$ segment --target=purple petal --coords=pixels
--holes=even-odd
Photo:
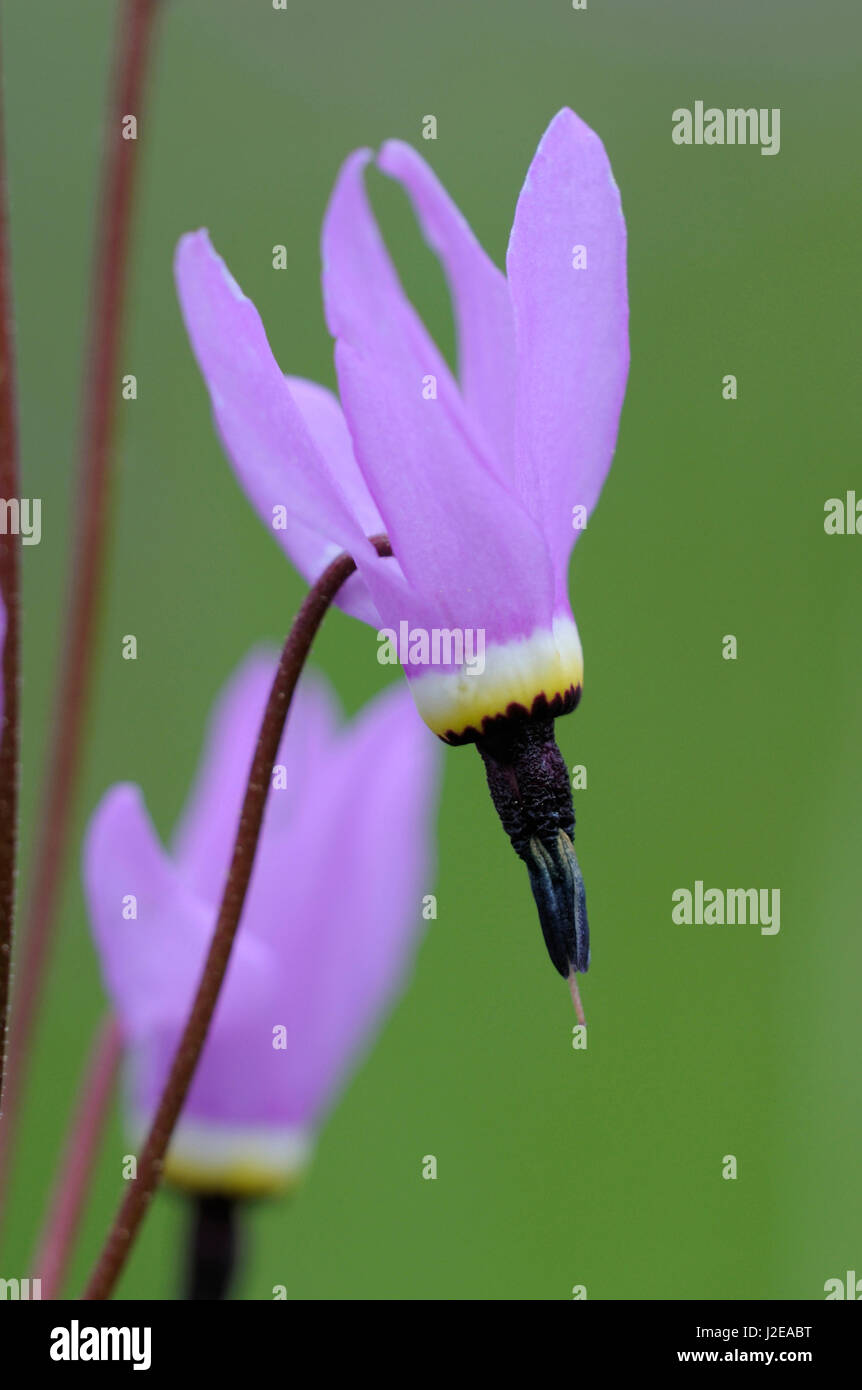
[[[431,890],[430,831],[439,746],[417,716],[403,685],[389,689],[326,748],[318,748],[312,764],[293,786],[297,815],[267,815],[246,907],[217,1011],[184,1111],[179,1148],[194,1149],[193,1125],[211,1126],[223,1134],[233,1126],[305,1131],[331,1100],[334,1088],[366,1043],[404,975],[423,928],[422,896]],[[140,1118],[149,1115],[164,1083],[213,925],[213,913],[196,914],[172,874],[134,789],[117,788],[102,802],[87,839],[86,881],[94,929],[115,1005],[125,1024],[133,1018],[133,1105]],[[114,902],[125,884],[140,884],[143,921],[117,925]],[[232,736],[228,718],[241,681],[236,679],[224,698],[215,727]],[[286,1028],[287,1049],[273,1047],[274,1029]],[[311,730],[304,719],[294,735],[301,741]]]
[[[90,919],[109,994],[126,1031],[134,1038],[181,1015],[185,1008],[213,926],[211,913],[189,892],[161,846],[148,815],[139,789],[127,783],[113,787],[100,802],[89,824],[84,849],[84,883]]]
[[[410,590],[409,596],[383,587],[385,571],[366,576],[374,601],[387,626],[396,627],[401,618],[427,629],[443,626],[484,628],[489,641],[529,634],[550,617],[553,591],[550,561],[543,539],[532,519],[486,468],[465,454],[464,441],[438,401],[413,400],[402,373],[394,366],[369,360],[342,341],[336,345],[336,363],[345,411],[353,433],[357,457],[373,494],[377,496],[390,538]]]
[[[275,507],[284,506],[291,517],[343,549],[375,559],[335,479],[318,451],[269,346],[260,317],[251,301],[244,296],[203,230],[183,236],[176,251],[175,270],[178,294],[190,339],[210,394],[217,428],[239,480],[267,526],[272,530]],[[274,531],[276,539],[285,537],[285,531]]]
[[[235,943],[224,984],[181,1118],[180,1135],[187,1122],[208,1121],[220,1132],[234,1125],[289,1126],[303,1122],[285,1063],[285,1052],[273,1048],[273,1029],[291,1024],[285,1009],[283,983],[277,949],[263,944],[242,927]],[[132,1103],[137,1117],[149,1118],[164,1085],[197,980],[192,979],[184,1009],[158,1027],[151,1027],[132,1050]]]
[[[460,383],[467,407],[477,417],[501,477],[512,479],[515,387],[515,347],[513,314],[505,277],[483,250],[466,221],[428,165],[412,147],[398,140],[385,143],[377,162],[382,171],[401,182],[410,197],[429,245],[435,250],[445,269],[453,299],[458,334]]]
[[[429,848],[439,747],[418,716],[407,691],[399,684],[378,697],[340,737],[339,744],[320,768],[285,844],[274,839],[265,846],[249,899],[249,915],[261,937],[277,945],[283,980],[282,1011],[291,1042],[283,1060],[286,1088],[292,1099],[291,1120],[306,1121],[326,1105],[335,1084],[367,1037],[403,976],[424,926],[421,914],[422,896],[433,888]]]
[[[204,752],[195,784],[175,835],[174,856],[177,867],[192,890],[215,911],[219,903],[231,857],[254,750],[277,665],[275,654],[256,653],[247,658],[220,695],[211,719]],[[309,783],[318,775],[317,764],[335,740],[338,715],[332,691],[323,679],[306,672],[296,690],[277,758],[277,782],[268,798],[263,834],[270,835],[286,824],[291,810],[301,805]]]
[[[330,330],[337,335],[336,364],[342,402],[360,469],[383,519],[410,591],[409,607],[382,565],[377,574],[365,574],[376,606],[389,627],[404,619],[425,627],[445,625],[484,627],[489,639],[527,634],[550,616],[552,597],[550,562],[542,536],[517,498],[503,487],[470,438],[462,401],[398,282],[370,210],[362,181],[368,152],[360,151],[344,163],[323,224],[324,288]],[[437,399],[422,398],[423,376],[440,371]]]
[[[322,234],[323,292],[328,326],[333,337],[348,342],[376,361],[400,366],[411,395],[422,406],[422,379],[431,374],[436,380],[438,397],[458,422],[460,430],[469,437],[471,428],[458,387],[445,361],[404,292],[374,218],[364,185],[364,169],[373,156],[369,150],[358,150],[342,165],[325,215]]]
[[[335,395],[317,383],[294,377],[287,377],[288,386],[313,442],[339,484],[346,501],[365,535],[374,536],[385,532],[385,526],[373,501],[356,462],[351,439],[341,407]],[[293,520],[280,539],[296,567],[312,584],[343,547]],[[339,593],[336,603],[345,611],[374,627],[379,627],[380,619],[362,576],[358,573],[349,578]],[[397,571],[397,562],[389,558],[387,565]]]
[[[537,149],[518,201],[507,256],[508,278],[515,314],[518,367],[516,418],[516,460],[521,494],[549,538],[556,567],[558,590],[565,599],[567,561],[578,533],[572,526],[572,507],[582,504],[589,512],[595,504],[613,455],[628,368],[628,316],[626,282],[626,238],[620,198],[605,150],[598,136],[571,111],[564,108],[552,121]],[[574,247],[586,247],[587,269],[573,269]]]

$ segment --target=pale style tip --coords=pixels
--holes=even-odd
[[[568,982],[574,1008],[578,1023],[582,1026],[586,1025],[585,1017],[577,983],[577,977],[573,968],[568,975]]]

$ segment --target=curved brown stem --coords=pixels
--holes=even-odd
[[[6,1109],[0,1129],[0,1201],[2,1205],[14,1131],[42,982],[48,957],[67,848],[71,812],[79,767],[90,683],[93,646],[105,560],[107,515],[114,436],[117,372],[124,314],[130,229],[135,175],[139,159],[137,139],[123,139],[123,117],[133,115],[140,119],[153,23],[161,0],[126,0],[120,20],[114,87],[105,147],[87,355],[84,372],[84,407],[78,482],[76,486],[78,513],[65,626],[65,641],[38,819],[39,830],[30,877],[31,889],[24,925],[22,958],[16,982],[7,1083]]]
[[[200,1057],[230,957],[251,876],[273,770],[291,699],[317,630],[335,596],[356,567],[353,558],[345,553],[334,559],[308,593],[289,632],[267,703],[248,779],[230,865],[215,928],[197,992],[137,1166],[137,1174],[123,1200],[83,1296],[86,1300],[103,1300],[110,1297],[160,1178],[164,1157]],[[372,538],[379,555],[392,555],[387,537]]]
[[[48,1214],[34,1263],[34,1275],[41,1280],[42,1299],[55,1299],[60,1291],[88,1192],[96,1151],[110,1103],[121,1052],[121,1033],[112,1017],[103,1021],[93,1046],[75,1115],[71,1124],[56,1178]]]

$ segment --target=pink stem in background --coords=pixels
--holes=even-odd
[[[60,1293],[90,1186],[98,1146],[110,1106],[121,1050],[120,1028],[111,1017],[102,1023],[92,1049],[78,1103],[67,1137],[62,1159],[58,1168],[48,1214],[34,1263],[34,1276],[41,1279],[41,1295],[43,1299],[54,1299]]]
[[[94,639],[105,566],[106,525],[114,447],[117,372],[124,312],[131,217],[139,139],[123,139],[123,117],[135,114],[140,138],[144,87],[154,19],[161,0],[126,0],[120,20],[113,96],[104,155],[87,356],[84,369],[84,404],[79,472],[76,485],[77,525],[64,630],[65,640],[31,874],[31,889],[23,936],[23,954],[14,997],[5,1113],[0,1128],[0,1209],[6,1188],[13,1139],[49,953],[66,857],[89,696]]]
[[[0,537],[0,588],[6,612],[6,632],[2,663],[3,701],[3,724],[0,736],[0,1112],[2,1116],[13,937],[17,836],[19,733],[19,537],[10,532]],[[10,264],[7,227],[4,137],[0,100],[0,496],[7,501],[19,497],[18,438]]]

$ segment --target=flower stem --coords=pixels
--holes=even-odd
[[[138,139],[123,138],[123,117],[133,115],[140,121],[153,22],[161,0],[126,0],[120,19],[113,94],[105,145],[89,327],[89,344],[84,368],[82,434],[76,495],[78,511],[64,632],[65,640],[52,726],[52,738],[43,783],[20,970],[16,981],[4,1121],[0,1128],[0,1207],[3,1200],[14,1132],[42,983],[48,959],[65,860],[89,694],[98,602],[105,566],[107,516],[115,431],[116,379],[124,313],[133,193],[138,161]]]
[[[242,1203],[236,1197],[217,1193],[201,1193],[189,1197],[190,1213],[188,1252],[184,1298],[188,1301],[219,1301],[227,1298],[235,1276],[240,1252],[239,1220]]]
[[[267,702],[249,774],[231,859],[214,932],[197,991],[137,1166],[137,1174],[123,1200],[83,1296],[87,1300],[109,1299],[131,1250],[132,1244],[160,1179],[164,1157],[196,1069],[227,968],[253,868],[273,770],[293,693],[318,629],[333,599],[357,565],[345,552],[334,559],[307,594],[288,635]],[[371,541],[381,556],[392,554],[387,537],[378,536]]]
[[[42,1299],[55,1299],[60,1291],[89,1188],[94,1158],[113,1092],[114,1082],[121,1053],[121,1033],[113,1018],[107,1018],[101,1025],[92,1049],[76,1112],[70,1128],[57,1174],[48,1214],[34,1263],[34,1275],[41,1279]]]
[[[16,863],[19,742],[19,538],[5,529],[0,541],[0,588],[6,612],[6,630],[2,661],[3,721],[0,737],[0,1111],[2,1115],[14,913]],[[0,496],[7,501],[19,497],[17,413],[10,264],[7,229],[4,136],[0,99]]]

